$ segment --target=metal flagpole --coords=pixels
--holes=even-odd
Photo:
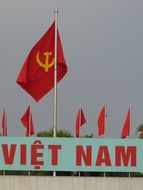
[[[106,138],[105,133],[106,135],[106,120],[107,116],[106,111],[106,106],[105,108],[105,126],[104,127],[105,129],[103,138]],[[106,177],[106,172],[104,172],[104,177]],[[105,105],[104,104],[104,106],[105,106]]]
[[[5,113],[4,122],[3,135],[4,136],[6,136],[6,126],[7,122],[6,124],[7,120],[6,122],[7,118],[5,117],[7,117],[6,112],[6,104],[4,104],[4,111]],[[3,175],[7,174],[6,173],[5,169],[3,172]]]
[[[81,118],[81,104],[80,106],[80,110],[79,115],[80,113],[79,122],[79,130],[80,132],[81,121],[82,123]],[[79,171],[79,176],[80,178],[81,174]],[[79,135],[79,137],[80,137],[80,136]]]
[[[53,125],[53,136],[56,137],[57,123],[57,36],[58,20],[58,9],[56,9],[54,10],[55,22],[55,54],[54,58],[55,62],[54,67],[54,116],[53,120],[54,118]]]
[[[80,130],[81,122],[81,118],[82,120],[81,115],[81,104],[80,107],[80,114],[79,112],[80,116],[79,119],[80,117],[79,122],[79,128]],[[79,137],[80,137],[80,136],[79,135]]]
[[[4,112],[5,116],[4,117],[4,121],[3,132],[3,136],[5,136],[5,132],[6,120],[6,106],[4,104]]]
[[[31,99],[30,97],[30,102],[29,115],[29,132],[28,136],[30,137],[31,133]]]
[[[31,104],[32,101],[30,96],[30,101],[29,114],[29,132],[28,137],[30,137],[31,133],[31,106],[32,102]],[[30,171],[28,171],[28,176],[30,176]]]
[[[129,128],[130,132],[130,138],[131,136],[131,104],[129,108],[130,114],[130,130]],[[131,173],[129,171],[129,179],[131,177]]]
[[[57,127],[57,38],[58,22],[58,9],[56,9],[54,10],[55,24],[55,45],[54,58],[55,62],[54,67],[54,97],[53,110],[54,114],[53,112],[53,135],[54,139],[56,137]],[[53,175],[54,176],[56,176],[56,172],[54,170]]]

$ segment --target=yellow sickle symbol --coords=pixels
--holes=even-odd
[[[54,57],[51,63],[49,63],[49,56],[52,56],[52,52],[46,52],[44,53],[45,59],[45,63],[42,63],[39,57],[39,52],[40,54],[39,50],[36,55],[36,60],[39,66],[45,69],[45,72],[48,72],[50,67],[52,67],[54,64]]]

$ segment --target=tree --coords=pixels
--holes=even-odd
[[[48,131],[42,131],[37,134],[37,137],[53,137],[53,129],[49,129]],[[58,137],[73,137],[71,134],[71,133],[66,130],[57,130],[56,135]]]
[[[94,138],[94,134],[92,134],[94,133],[83,136],[85,138]]]
[[[139,138],[143,138],[143,123],[139,125],[136,132],[137,134],[138,139]]]

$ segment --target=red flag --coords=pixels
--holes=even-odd
[[[5,108],[2,115],[2,134],[3,136],[7,136],[7,121]]]
[[[105,106],[104,106],[101,111],[98,117],[98,122],[97,120],[98,126],[98,136],[106,134],[105,133],[105,119],[106,117]]]
[[[81,108],[80,108],[77,115],[76,122],[76,137],[79,137],[80,135],[80,127],[84,124],[86,123],[86,119],[83,112]]]
[[[125,121],[121,134],[121,138],[127,138],[125,137],[130,136],[130,132],[131,118],[131,109],[129,108]]]
[[[27,130],[26,132],[26,136],[30,136],[34,134],[35,133],[34,130],[34,126],[32,116],[31,110],[29,105],[28,108],[24,114],[21,119],[21,121],[23,125]]]
[[[43,36],[36,44],[32,49],[29,54],[23,65],[16,82],[38,102],[41,98],[49,92],[54,86],[54,66],[55,60],[54,62],[55,49],[54,51],[55,45],[55,22],[54,22],[49,29]],[[67,71],[67,68],[64,57],[60,38],[59,33],[57,33],[57,82],[58,82],[63,78]]]

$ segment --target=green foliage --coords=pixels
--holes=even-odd
[[[137,137],[139,138],[143,138],[143,132],[142,134],[143,130],[143,124],[140,124],[138,127],[136,133],[137,131]]]
[[[37,137],[53,137],[53,129],[49,129],[48,131],[42,131],[37,134]],[[64,130],[57,130],[56,136],[59,137],[72,137],[72,136],[68,131]]]
[[[94,136],[93,132],[92,134],[88,135],[85,135],[84,138],[93,138]]]

